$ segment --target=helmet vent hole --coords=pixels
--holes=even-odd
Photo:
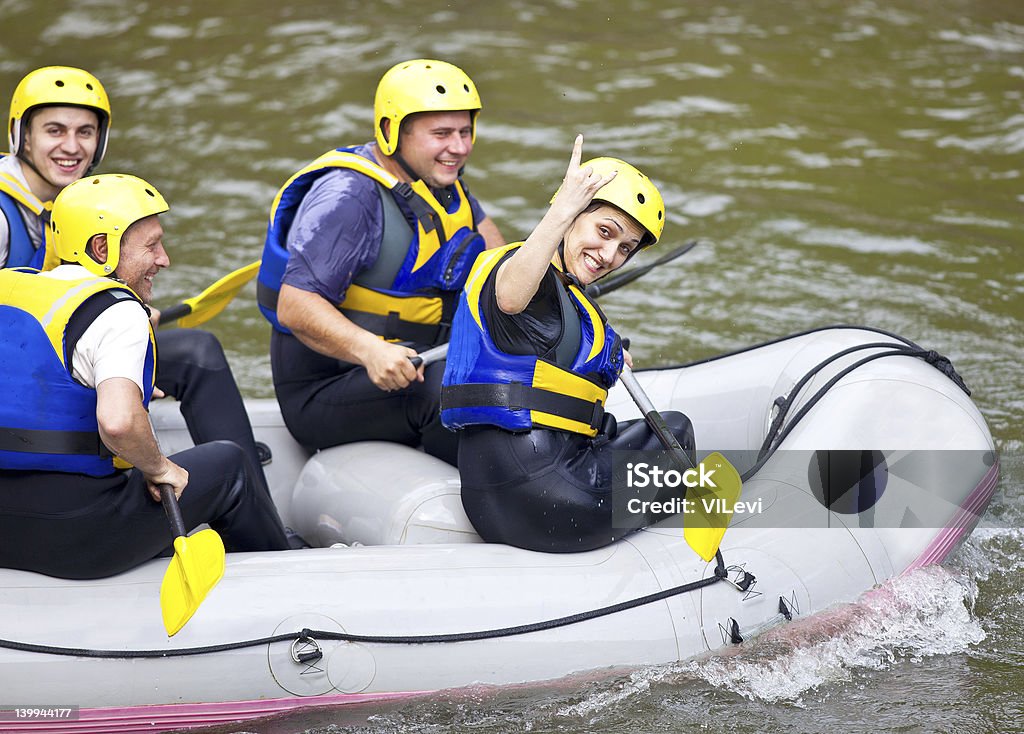
[[[155,196],[154,192],[147,188],[143,190],[146,191],[144,192],[150,196],[155,198]]]
[[[61,80],[57,80],[56,79],[55,84],[57,87],[61,87],[65,86],[64,82]]]
[[[86,88],[91,91],[93,90],[93,87],[91,83],[86,83]]]
[[[640,204],[644,204],[646,200],[643,194],[642,193],[638,193],[637,195],[637,199]]]
[[[659,222],[662,218],[663,214],[663,212],[659,210],[658,213],[658,218]]]
[[[468,85],[467,84],[463,84],[464,91],[468,93],[470,93],[470,89]]]
[[[437,85],[436,87],[436,91],[440,94],[446,94],[446,90],[444,86],[442,85]]]

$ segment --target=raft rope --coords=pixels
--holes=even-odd
[[[920,358],[940,371],[956,384],[969,397],[971,392],[948,358],[933,350],[927,350],[904,338],[880,329],[844,325],[837,327],[823,327],[805,333],[827,329],[842,328],[860,329],[879,333],[903,343],[877,342],[856,345],[831,355],[807,372],[794,386],[788,396],[781,396],[774,401],[778,411],[761,446],[756,463],[740,478],[745,482],[755,475],[775,452],[794,428],[824,396],[834,386],[842,379],[856,369],[877,359],[894,356]],[[788,423],[783,427],[786,417],[801,391],[821,370],[837,360],[859,351],[869,349],[883,349],[887,350],[869,355],[845,367],[814,393]]]
[[[512,636],[553,629],[578,623],[634,608],[707,587],[724,580],[743,592],[754,583],[754,575],[737,568],[727,568],[719,551],[713,575],[678,586],[601,608],[549,620],[502,628],[467,632],[427,635],[363,635],[332,631],[303,629],[295,632],[215,645],[164,650],[110,650],[53,646],[0,639],[0,647],[19,651],[77,657],[115,659],[164,658],[209,654],[283,642],[326,640],[380,644],[423,644],[465,642]],[[729,571],[738,572],[739,581],[729,578]],[[296,662],[307,662],[310,658],[307,653]],[[312,653],[313,658],[321,653]]]

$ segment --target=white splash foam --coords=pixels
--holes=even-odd
[[[941,567],[927,567],[902,577],[863,595],[858,602],[779,628],[732,651],[683,664],[678,671],[748,698],[767,702],[788,701],[800,706],[802,695],[824,685],[851,680],[858,671],[887,669],[897,660],[958,653],[986,638],[983,629],[972,613],[978,585]]]
[[[987,581],[992,574],[1003,574],[1009,577],[1017,577],[1024,569],[1024,558],[1019,551],[1024,545],[1024,529],[1017,527],[977,527],[951,560],[951,564],[978,581]]]
[[[603,689],[587,696],[577,703],[563,707],[557,711],[559,716],[574,717],[586,717],[598,711],[604,710],[636,695],[645,693],[650,690],[651,684],[665,678],[671,672],[664,667],[648,667],[631,672],[628,677],[618,682],[612,687]]]

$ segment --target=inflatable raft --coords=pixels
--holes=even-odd
[[[998,461],[984,420],[948,360],[893,335],[855,326],[820,329],[686,366],[635,373],[657,408],[682,410],[695,425],[698,455],[721,450],[744,476],[744,513],[736,512],[715,559],[706,563],[686,545],[678,521],[666,521],[600,550],[577,554],[543,554],[480,542],[461,509],[457,470],[410,447],[380,443],[352,444],[309,456],[289,437],[272,399],[248,403],[257,438],[272,447],[273,460],[266,468],[282,518],[316,547],[306,550],[228,555],[226,574],[182,631],[169,639],[162,625],[158,589],[168,561],[157,559],[125,574],[98,581],[65,581],[25,572],[0,570],[0,678],[7,707],[0,729],[16,731],[151,732],[264,716],[299,707],[355,703],[478,684],[500,685],[542,681],[602,668],[670,663],[737,643],[775,625],[853,600],[864,591],[918,566],[942,562],[973,529],[997,486]],[[152,411],[158,438],[168,454],[191,445],[174,403],[161,402]],[[607,406],[620,421],[640,415],[625,391],[617,386]]]

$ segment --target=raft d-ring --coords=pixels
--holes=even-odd
[[[307,636],[296,638],[292,643],[290,653],[293,660],[299,664],[304,664],[320,660],[323,656],[323,651],[321,646],[314,638]]]
[[[731,566],[726,569],[726,574],[722,579],[730,584],[740,591],[745,593],[756,581],[756,577],[741,567],[737,566]],[[735,579],[730,576],[735,575]]]

